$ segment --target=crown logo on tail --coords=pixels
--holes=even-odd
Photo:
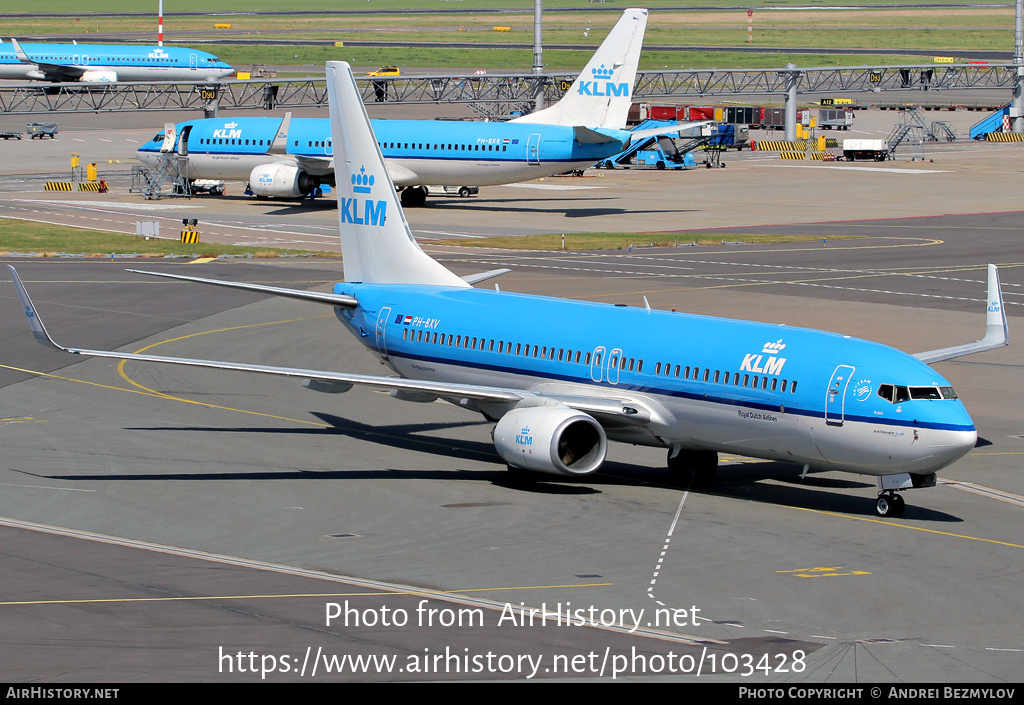
[[[360,166],[360,173],[351,175],[351,181],[353,185],[353,191],[356,193],[369,194],[374,183],[374,175],[366,174],[365,166]]]

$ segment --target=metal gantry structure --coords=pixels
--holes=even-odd
[[[760,69],[708,69],[639,71],[633,97],[639,100],[702,100],[713,97],[787,95],[788,81],[797,80],[797,93],[876,93],[907,90],[938,91],[969,89],[1013,89],[1018,67],[1014,64],[960,64]],[[327,106],[326,80],[316,77],[288,79],[261,79],[207,83],[109,83],[86,85],[79,83],[0,83],[0,114],[51,114],[81,112],[176,111],[201,111],[210,116],[222,110],[269,110]],[[365,103],[466,104],[483,117],[502,118],[531,111],[541,86],[547,102],[557,101],[570,86],[576,74],[552,73],[542,74],[438,75],[357,78]]]

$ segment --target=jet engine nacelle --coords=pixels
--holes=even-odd
[[[94,69],[96,70],[88,70],[83,73],[79,79],[80,82],[90,83],[109,82],[117,82],[117,73],[112,70]]]
[[[320,184],[320,178],[309,174],[296,166],[288,164],[267,164],[255,167],[250,173],[249,187],[256,195],[269,197],[288,198],[303,197],[313,192]]]
[[[593,417],[560,404],[516,408],[505,414],[498,422],[494,432],[494,442],[499,455],[512,467],[557,475],[581,476],[595,472],[604,461],[607,449],[607,439],[604,430]]]

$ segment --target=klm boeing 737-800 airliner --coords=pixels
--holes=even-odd
[[[977,441],[976,427],[949,382],[927,364],[1007,344],[1006,323],[995,267],[989,266],[987,332],[982,341],[912,356],[877,343],[816,330],[478,289],[471,286],[502,270],[459,278],[425,253],[412,237],[348,64],[329,61],[327,68],[345,281],[322,293],[170,274],[148,274],[287,297],[331,306],[341,324],[399,376],[376,376],[63,347],[50,338],[14,269],[10,268],[34,336],[43,343],[76,354],[296,377],[312,390],[339,394],[356,385],[387,389],[398,399],[419,402],[444,400],[479,413],[494,423],[495,450],[510,468],[559,476],[583,477],[601,468],[609,440],[665,448],[670,469],[705,476],[714,471],[719,451],[793,463],[804,467],[858,473],[879,478],[878,514],[898,517],[905,508],[899,491],[935,485],[937,472],[969,452]]]
[[[117,45],[19,43],[12,38],[9,45],[0,43],[0,79],[13,79],[89,83],[112,82],[173,81],[214,80],[228,76],[234,71],[233,67],[209,53],[182,47]]]
[[[648,15],[646,9],[627,9],[564,97],[557,104],[533,114],[505,122],[462,122],[423,120],[373,120],[373,128],[393,183],[402,190],[402,204],[408,207],[424,204],[428,185],[481,186],[514,183],[585,167],[621,151],[637,134],[625,130]],[[333,150],[330,122],[327,118],[292,119],[289,113],[285,118],[246,117],[196,120],[168,126],[136,151],[139,161],[155,167],[163,154],[187,157],[187,177],[194,179],[227,179],[248,181],[250,189],[261,197],[300,198],[313,193],[323,184],[334,185]],[[704,123],[684,123],[671,128],[676,132]],[[667,131],[663,129],[644,132],[643,136]]]

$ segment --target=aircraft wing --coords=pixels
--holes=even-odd
[[[391,160],[385,160],[385,165],[395,186],[401,187],[419,185],[423,183],[422,179],[413,171]],[[334,165],[333,158],[329,156],[317,157],[291,155],[308,173],[320,175],[333,173]]]
[[[329,371],[141,354],[70,347],[59,344],[47,332],[16,270],[8,265],[14,283],[34,338],[42,344],[68,353],[87,356],[257,373],[305,379],[307,386],[317,388],[317,382],[326,383],[323,388],[328,391],[344,391],[355,385],[484,402],[514,404],[531,397],[542,397],[609,420],[643,425],[655,418],[658,412],[641,401],[627,396],[599,397],[574,394],[572,385],[550,385],[546,388],[529,390],[345,373]],[[177,275],[140,272],[147,274],[296,298],[337,305],[354,305],[353,298],[250,284],[245,284]],[[339,302],[331,299],[346,300],[353,303]]]
[[[73,80],[77,79],[83,75],[86,69],[72,65],[42,62],[30,58],[20,45],[17,40],[12,37],[11,40],[17,58],[22,63],[35,66],[45,80],[63,80],[61,79]]]
[[[914,354],[917,359],[929,364],[989,350],[1008,345],[1009,340],[1007,320],[1003,303],[1003,299],[996,265],[988,264],[988,277],[986,331],[985,335],[981,340],[966,344]]]
[[[422,180],[416,173],[409,169],[396,163],[392,160],[385,159],[384,162],[392,181],[396,187],[413,186],[423,184]]]

